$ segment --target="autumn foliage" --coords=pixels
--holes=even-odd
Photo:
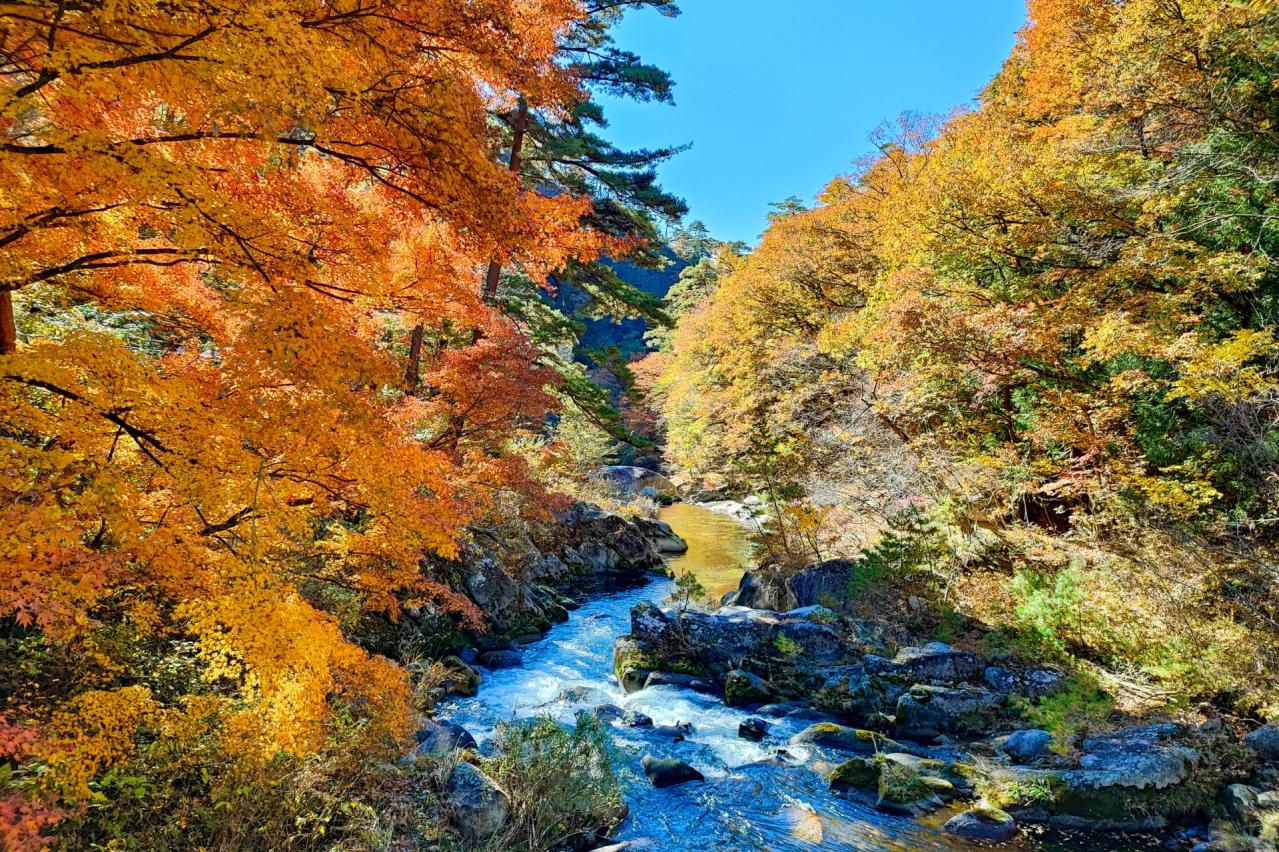
[[[551,379],[520,327],[479,298],[484,269],[496,258],[536,277],[597,255],[608,239],[578,224],[590,202],[523,188],[497,155],[489,114],[520,96],[547,115],[571,110],[582,94],[557,54],[557,39],[584,12],[574,0],[480,0],[476,2],[141,2],[120,3],[0,3],[0,541],[0,614],[7,643],[75,662],[56,681],[8,676],[0,749],[32,770],[0,806],[6,848],[30,845],[59,809],[73,811],[92,798],[95,778],[130,755],[138,740],[215,738],[225,753],[248,761],[311,752],[324,744],[336,717],[363,720],[370,741],[392,751],[409,722],[402,669],[353,645],[344,631],[349,610],[397,615],[401,606],[430,604],[474,627],[480,613],[422,565],[424,555],[454,556],[462,531],[505,488],[535,488],[507,446],[512,437],[543,423]],[[148,660],[191,669],[192,682],[176,690]]]
[[[814,548],[793,541],[782,523],[812,521],[814,510],[879,511],[884,525],[926,503],[937,548],[918,567],[948,606],[963,598],[979,618],[1046,631],[1045,606],[1077,626],[1065,645],[1179,691],[1279,713],[1273,682],[1275,516],[1279,509],[1279,289],[1277,55],[1279,11],[1273,3],[1205,0],[1034,0],[1020,43],[974,109],[942,119],[907,118],[876,136],[877,154],[825,190],[814,209],[782,210],[753,254],[727,271],[716,292],[681,323],[667,369],[658,382],[678,463],[780,497],[773,534],[811,560]],[[831,497],[834,463],[857,458],[844,484],[879,470],[874,487]],[[901,447],[896,455],[860,454],[865,442],[888,439]],[[893,478],[901,469],[922,467],[924,477]]]

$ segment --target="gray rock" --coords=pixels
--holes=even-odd
[[[1062,672],[1051,669],[1034,669],[1016,673],[1000,667],[991,666],[985,669],[983,676],[985,682],[992,690],[1007,694],[1013,694],[1033,699],[1050,695],[1060,687],[1065,678]]]
[[[635,494],[646,488],[652,488],[657,494],[676,498],[680,497],[678,488],[665,476],[655,471],[635,466],[614,465],[600,468],[598,474],[605,482],[611,485],[618,491],[625,494]]]
[[[626,711],[616,705],[609,703],[604,703],[587,710],[578,711],[577,716],[580,717],[588,714],[606,723],[620,722],[624,718]]]
[[[642,688],[662,686],[671,686],[709,695],[718,695],[719,693],[715,686],[705,679],[683,674],[659,671],[648,673]]]
[[[446,790],[446,800],[451,809],[453,822],[460,832],[471,841],[482,842],[491,838],[503,828],[509,816],[510,800],[505,791],[473,765],[461,762],[453,771],[448,780]]]
[[[1049,732],[1039,729],[1024,729],[996,739],[992,743],[996,748],[1009,756],[1015,763],[1026,764],[1032,763],[1048,755],[1052,736]]]
[[[679,760],[656,758],[650,755],[645,755],[641,762],[647,776],[654,787],[661,788],[674,786],[695,781],[704,781],[704,776],[698,770]]]
[[[687,542],[675,532],[669,524],[663,521],[641,518],[634,519],[636,524],[642,532],[656,548],[659,553],[675,555],[687,552],[688,548]]]
[[[786,579],[785,585],[789,598],[789,610],[819,604],[824,605],[838,605],[848,598],[848,585],[857,564],[852,560],[836,559],[823,562],[812,563]]]
[[[926,682],[955,683],[980,677],[983,668],[976,655],[955,649],[945,643],[933,642],[921,647],[908,647],[900,649],[892,661],[885,661],[881,658],[868,655],[865,662],[868,673],[890,675],[916,682]]]
[[[1079,764],[1086,773],[1081,781],[1094,789],[1106,786],[1123,786],[1141,789],[1161,789],[1184,782],[1201,759],[1198,751],[1176,742],[1175,738],[1186,733],[1182,726],[1174,724],[1161,724],[1122,730],[1105,736],[1084,739]]]
[[[641,712],[633,710],[627,710],[622,717],[621,721],[624,726],[631,727],[652,727],[655,721],[649,716]]]
[[[767,735],[768,727],[768,723],[761,719],[755,718],[748,718],[739,724],[738,735],[741,738],[757,742],[762,740]]]
[[[1244,737],[1244,744],[1261,759],[1267,761],[1279,761],[1279,725],[1273,724],[1267,724],[1252,731]]]
[[[896,731],[899,736],[926,738],[945,734],[978,735],[987,731],[998,718],[1004,705],[1004,697],[984,689],[973,687],[961,687],[957,688],[921,685],[916,685],[898,699],[896,707]]]
[[[456,749],[477,749],[477,744],[472,735],[461,726],[446,720],[425,719],[414,734],[418,744],[414,750],[414,755],[441,755]]]
[[[816,674],[822,677],[821,685],[813,694],[811,704],[816,709],[848,721],[860,724],[872,715],[891,708],[883,682],[869,676],[863,666],[847,666],[820,669]]]
[[[994,843],[1003,843],[1012,840],[1017,834],[1018,830],[1015,820],[1008,814],[998,808],[978,807],[961,813],[953,817],[944,824],[943,829],[948,833],[968,839]]]
[[[570,704],[592,703],[597,704],[607,704],[609,695],[602,690],[588,685],[579,684],[563,688],[555,700]]]
[[[779,643],[784,645],[789,643],[798,648],[798,653],[793,660],[793,663],[810,666],[829,666],[841,662],[846,656],[840,634],[831,626],[806,620],[788,620],[777,625],[774,629],[772,639],[775,655]],[[785,613],[788,619],[793,613]]]

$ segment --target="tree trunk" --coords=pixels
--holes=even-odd
[[[6,355],[15,354],[17,347],[17,336],[12,297],[12,290],[0,290],[0,355]]]
[[[528,117],[528,104],[521,96],[514,124],[511,151],[507,169],[518,176],[522,166],[521,152],[527,127]],[[490,304],[495,300],[500,280],[501,264],[495,259],[489,263],[482,292],[482,297],[485,302]]]
[[[424,325],[420,323],[414,327],[411,335],[409,355],[405,376],[405,393],[412,394],[416,392],[420,379],[420,370],[421,356],[424,332]]]

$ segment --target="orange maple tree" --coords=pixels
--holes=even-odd
[[[515,92],[543,110],[569,109],[580,94],[556,57],[557,37],[583,13],[576,0],[163,2],[118,3],[0,2],[0,590],[0,618],[84,656],[77,683],[56,694],[35,685],[13,697],[10,713],[35,727],[22,748],[48,765],[38,790],[71,805],[86,799],[94,774],[126,755],[138,729],[175,730],[184,716],[215,719],[230,751],[262,755],[315,748],[337,707],[366,718],[390,741],[405,734],[407,703],[401,669],[349,643],[338,619],[318,602],[338,598],[394,616],[404,602],[433,604],[474,626],[480,614],[422,565],[423,554],[453,556],[465,525],[522,472],[504,448],[513,434],[539,425],[554,399],[543,389],[551,380],[519,328],[479,299],[483,268],[494,258],[542,273],[598,253],[600,238],[578,226],[588,201],[525,191],[496,158],[487,114]],[[106,623],[127,626],[140,644],[188,642],[203,683],[224,702],[216,714],[182,696],[163,699],[100,638]]]

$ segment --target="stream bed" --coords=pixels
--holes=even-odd
[[[647,586],[592,598],[539,641],[524,648],[520,666],[493,671],[485,670],[477,697],[449,700],[437,714],[463,726],[483,745],[502,721],[544,715],[572,725],[577,712],[606,702],[649,715],[658,726],[692,723],[693,731],[678,743],[653,728],[611,728],[630,815],[614,834],[615,839],[635,841],[634,848],[661,850],[962,850],[982,848],[946,835],[939,827],[953,811],[942,811],[923,822],[875,810],[872,798],[844,798],[830,794],[824,772],[841,760],[840,753],[786,745],[789,738],[817,719],[802,715],[769,720],[769,735],[759,744],[737,737],[738,725],[753,714],[725,706],[718,698],[668,686],[653,687],[625,695],[615,681],[611,665],[614,638],[629,632],[631,608],[640,602],[664,603],[673,591],[673,580],[656,576]],[[669,561],[673,574],[692,571],[715,598],[736,586],[750,556],[750,530],[732,518],[690,503],[669,507],[663,516],[689,544],[689,552]],[[1019,840],[999,848],[1029,850],[1129,850],[1162,848],[1161,837],[1072,834],[1029,828]],[[655,790],[638,764],[644,754],[681,759],[704,773],[705,782]]]

